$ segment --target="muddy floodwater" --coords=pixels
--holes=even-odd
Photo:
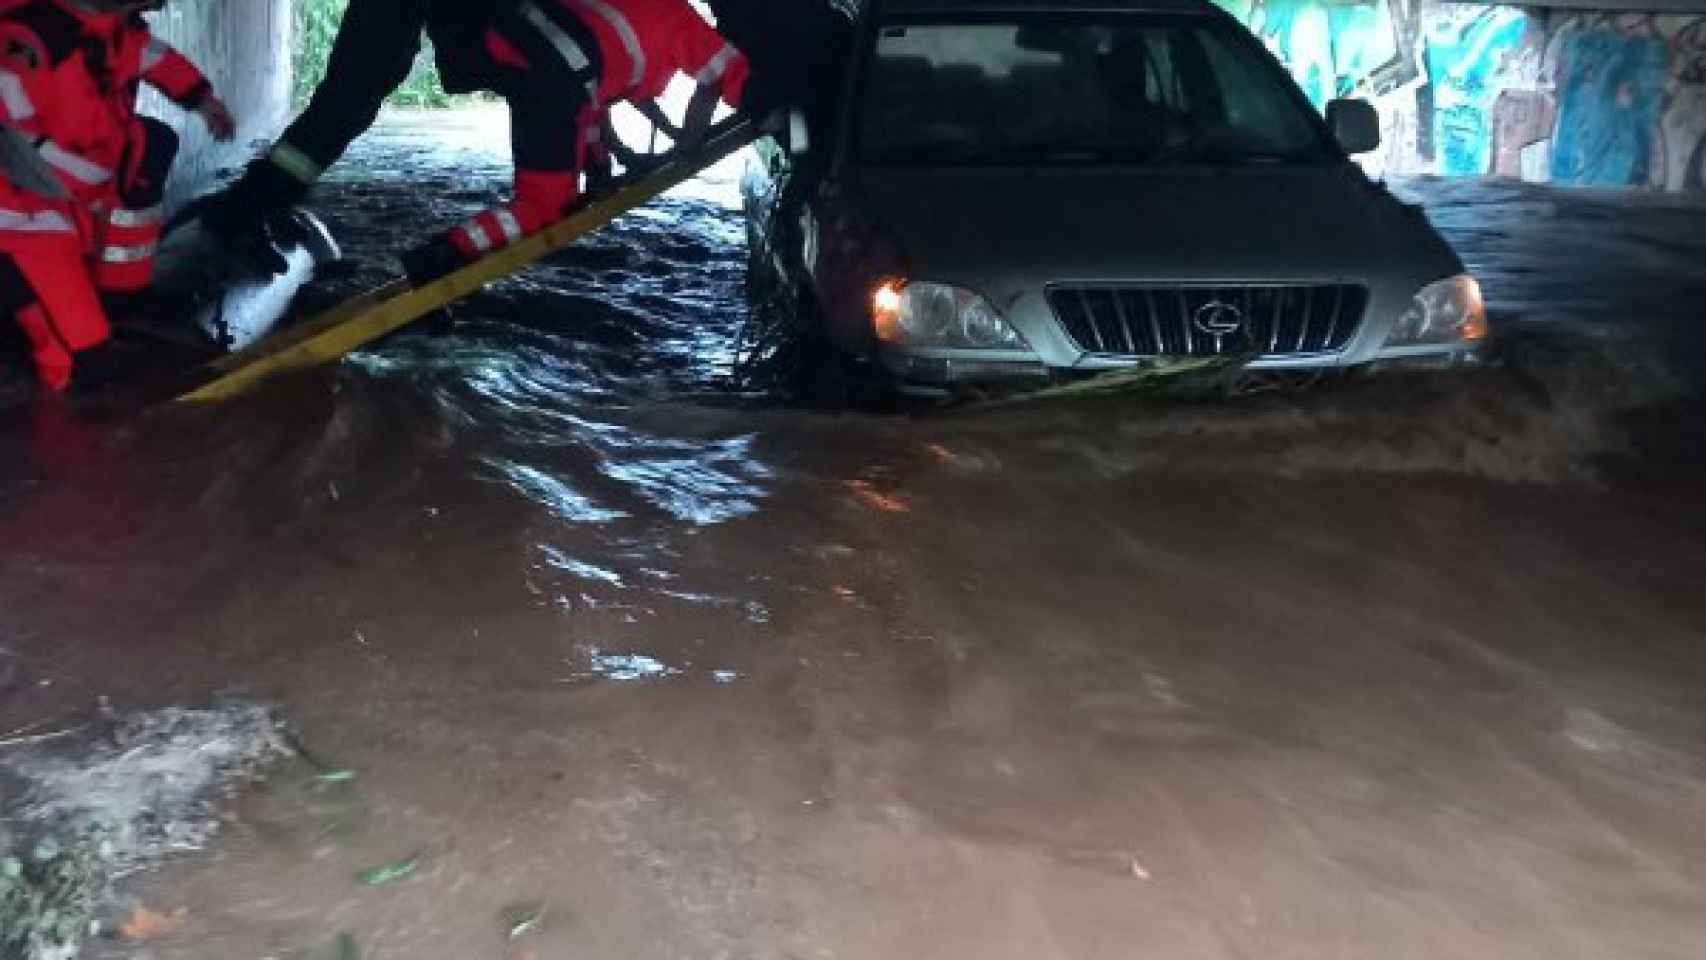
[[[1698,393],[1706,244],[1700,203],[1493,184],[1405,182],[1484,280],[1506,352],[1482,370],[1313,385],[1254,384],[1230,398],[1114,397],[927,411],[821,410],[789,404],[744,366],[743,232],[729,167],[370,352],[218,406],[87,421],[50,408],[12,415],[0,498],[0,730],[64,728],[94,713],[241,699],[275,706],[307,753],[227,801],[214,845],[121,881],[116,895],[177,918],[144,948],[156,960],[337,957],[352,944],[363,958],[1466,958],[1699,958],[1706,933],[1706,490]],[[320,304],[385,276],[396,248],[487,203],[507,175],[502,126],[480,113],[391,119],[350,154],[318,202],[357,264],[306,294]],[[97,938],[89,956],[140,957],[137,945]]]

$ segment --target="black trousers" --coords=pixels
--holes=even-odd
[[[572,156],[572,132],[566,149],[549,132],[549,120],[572,130],[572,117],[565,102],[585,86],[523,12],[517,0],[351,0],[336,37],[326,73],[303,112],[280,137],[325,168],[337,161],[351,142],[371,126],[385,100],[407,77],[420,50],[423,31],[432,39],[441,77],[448,92],[463,93],[484,88],[504,95],[510,102],[517,129],[515,141],[548,162],[566,150]],[[597,70],[599,51],[591,33],[554,0],[537,0],[537,7],[579,43]],[[534,68],[527,71],[510,70],[492,62],[483,45],[486,30],[495,28],[525,55]]]
[[[805,110],[814,140],[823,148],[834,125],[837,95],[853,41],[854,27],[851,15],[831,0],[709,0],[720,32],[747,56],[753,70],[741,106],[744,111],[759,118],[781,107],[798,107]]]
[[[507,99],[511,118],[512,156],[516,170],[559,171],[578,169],[576,117],[590,100],[589,88],[601,78],[603,57],[594,34],[574,15],[555,0],[539,0],[535,8],[585,55],[588,64],[579,70],[572,66],[546,35],[518,9],[505,10],[496,17],[492,26],[521,53],[530,65],[530,69],[501,71],[493,88]]]
[[[338,160],[350,143],[372,125],[385,98],[406,78],[418,53],[431,4],[426,0],[350,0],[329,57],[327,72],[302,113],[286,130],[281,139],[300,150],[324,168]]]

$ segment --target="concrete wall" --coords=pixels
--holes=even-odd
[[[1438,3],[1433,0],[1217,0],[1265,40],[1318,105],[1336,95],[1368,96],[1380,107],[1387,146],[1367,164],[1378,171],[1509,177],[1567,184],[1638,187],[1674,191],[1706,191],[1706,13],[1615,13],[1553,8]]]
[[[152,92],[144,93],[143,110],[170,122],[183,137],[184,150],[172,181],[171,195],[176,201],[207,188],[221,169],[239,166],[255,154],[259,142],[274,137],[287,117],[290,101],[290,74],[292,39],[292,0],[173,0],[166,9],[150,17],[157,33],[197,63],[208,75],[217,91],[238,118],[240,129],[234,144],[214,144],[199,118],[187,114]]]

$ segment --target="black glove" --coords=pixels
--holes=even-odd
[[[288,265],[273,234],[283,224],[288,223],[290,210],[306,196],[308,187],[265,157],[251,162],[242,177],[225,190],[197,202],[195,213],[204,225],[222,239],[245,268],[264,275],[285,273]]]
[[[251,162],[241,177],[217,196],[221,201],[216,228],[229,227],[236,233],[256,223],[277,219],[305,200],[309,187],[264,156]]]
[[[470,261],[446,235],[441,234],[403,254],[402,263],[405,274],[414,287],[422,287],[449,274],[466,265]]]

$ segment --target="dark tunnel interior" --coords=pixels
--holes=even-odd
[[[1694,958],[1706,934],[1706,234],[1706,8],[1691,0],[1560,0],[1550,7],[1379,0],[794,1],[554,0],[467,6],[491,90],[437,96],[450,36],[394,19],[442,0],[347,0],[414,43],[431,104],[395,95],[332,164],[299,131],[307,32],[329,41],[345,5],[307,0],[172,0],[144,22],[201,69],[238,124],[229,140],[154,88],[139,103],[182,142],[166,186],[147,370],[135,383],[47,390],[1,268],[0,379],[0,960],[735,958]],[[24,262],[6,217],[28,182],[15,152],[51,143],[12,102],[36,70],[18,9],[96,0],[0,2],[0,267]],[[699,88],[730,97],[737,45],[752,110],[720,106],[704,145],[679,148],[631,103],[589,122],[618,65],[685,64],[658,102],[674,127]],[[336,244],[334,257],[296,214],[254,216],[263,233],[220,232],[258,165],[296,172],[316,168],[292,196]],[[584,147],[588,133],[660,157],[621,158],[603,182],[538,145]],[[535,226],[521,181],[567,171],[580,195]],[[176,398],[279,355],[298,359],[213,399]],[[538,67],[562,40],[599,56],[587,74]],[[429,239],[451,259],[437,277],[414,273]],[[281,262],[255,273],[253,235]],[[316,97],[359,99],[329,79]]]

